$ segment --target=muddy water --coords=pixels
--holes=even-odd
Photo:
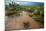
[[[5,20],[6,24],[6,30],[12,30],[21,29],[25,29],[24,24],[24,22],[29,22],[29,24],[30,24],[28,28],[31,29],[40,28],[40,24],[37,22],[31,17],[30,17],[27,15],[28,13],[24,11],[21,12],[19,17],[12,17],[14,18],[6,16],[6,22]]]

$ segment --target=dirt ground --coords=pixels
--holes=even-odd
[[[5,29],[8,30],[20,30],[18,29],[22,30],[25,29],[24,24],[24,22],[29,22],[29,24],[30,24],[28,28],[31,29],[37,29],[41,27],[42,25],[34,20],[33,18],[28,16],[29,15],[22,15],[24,16],[20,16],[15,18],[16,17],[11,18],[7,18],[5,22],[6,22],[5,25]]]

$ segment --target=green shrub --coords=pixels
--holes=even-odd
[[[44,18],[40,16],[33,16],[33,18],[34,20],[43,24],[44,24]]]
[[[32,15],[34,14],[29,14],[30,17],[34,16]]]

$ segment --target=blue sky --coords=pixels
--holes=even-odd
[[[35,5],[40,5],[44,3],[38,2],[17,2],[19,3],[15,2],[18,4],[23,5],[30,5],[28,6],[32,5],[30,6]]]
[[[8,4],[12,2],[12,1],[20,5],[30,5],[28,6],[33,5],[38,5],[43,3],[39,2],[29,2],[21,1],[9,0],[5,0],[5,3]]]

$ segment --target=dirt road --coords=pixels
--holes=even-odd
[[[37,22],[31,17],[29,17],[29,16],[24,14],[24,15],[14,18],[8,18],[6,22],[6,30],[12,30],[21,29],[25,29],[24,25],[22,24],[25,22],[29,22],[30,24],[29,28],[33,29],[42,27],[39,25],[42,25]]]

